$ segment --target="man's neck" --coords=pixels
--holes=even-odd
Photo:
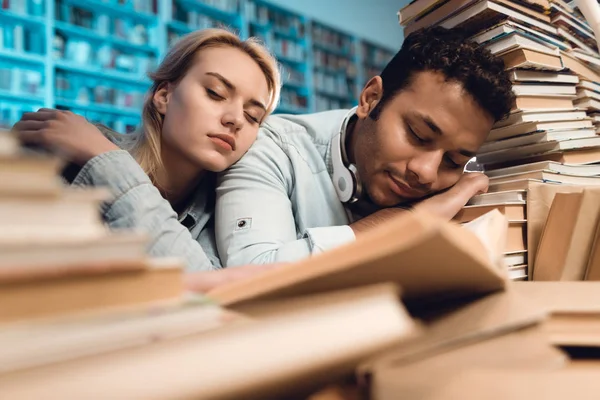
[[[356,159],[355,155],[358,149],[359,144],[358,141],[358,135],[359,125],[361,122],[356,115],[353,115],[346,126],[346,132],[345,143],[342,144],[346,150],[347,162],[354,164],[356,164]],[[380,209],[369,197],[363,182],[363,187],[362,194],[358,201],[350,206],[351,211],[359,218],[362,218],[371,214],[379,210]]]
[[[156,185],[160,190],[163,196],[169,201],[176,212],[180,213],[187,204],[187,200],[205,174],[205,171],[200,169],[163,142],[161,147],[161,155],[163,164],[163,168],[157,172],[155,180]]]

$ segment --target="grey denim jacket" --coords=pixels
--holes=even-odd
[[[131,228],[145,232],[150,235],[151,241],[148,251],[151,256],[175,256],[184,258],[188,271],[209,270],[222,268],[217,252],[214,231],[215,178],[213,174],[207,175],[195,190],[191,202],[180,216],[174,211],[169,202],[165,200],[133,157],[129,153],[134,143],[132,136],[119,134],[103,126],[97,126],[107,137],[122,149],[104,153],[88,161],[79,172],[71,184],[81,186],[103,186],[109,188],[113,195],[113,199],[103,204],[101,210],[103,218],[110,228]]]

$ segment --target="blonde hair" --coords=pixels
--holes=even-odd
[[[258,64],[265,76],[270,94],[269,101],[267,105],[267,116],[275,109],[279,100],[281,83],[281,78],[279,69],[276,59],[257,38],[241,39],[235,34],[227,30],[214,28],[197,31],[182,37],[169,51],[155,72],[149,74],[153,84],[147,95],[143,106],[141,131],[137,133],[136,141],[131,151],[136,160],[153,182],[157,170],[163,167],[161,153],[161,134],[163,118],[154,105],[153,98],[156,91],[166,83],[178,83],[185,75],[192,66],[195,55],[201,50],[209,48],[226,47],[232,47],[240,50],[247,54]]]

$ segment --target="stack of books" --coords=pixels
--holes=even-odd
[[[255,319],[227,309],[204,296],[186,292],[182,260],[175,258],[152,258],[147,255],[148,235],[127,230],[115,231],[107,229],[101,218],[101,202],[110,201],[110,193],[100,188],[76,188],[64,186],[59,174],[64,164],[59,159],[22,148],[10,133],[0,131],[0,348],[0,392],[11,398],[39,397],[80,398],[97,397],[99,393],[112,398],[250,398],[283,397],[298,390],[314,387],[351,372],[359,361],[415,333],[416,325],[399,300],[397,284],[380,281],[358,287],[344,286],[324,294],[315,293],[272,315]],[[485,284],[502,287],[502,277],[489,270]],[[56,379],[73,374],[80,376],[73,379]],[[357,328],[346,332],[348,325]]]
[[[367,383],[366,391],[391,393],[391,385],[400,385],[399,393],[411,397],[438,388],[439,376],[454,378],[471,369],[493,368],[508,372],[519,366],[529,373],[562,367],[568,359],[540,328],[546,320],[546,310],[531,306],[510,287],[502,255],[508,222],[499,210],[492,210],[461,225],[420,212],[405,213],[387,221],[353,243],[316,256],[213,289],[202,297],[185,292],[179,260],[148,258],[145,253],[146,237],[133,232],[107,232],[97,214],[98,204],[108,196],[97,189],[76,191],[62,186],[56,176],[61,164],[57,160],[27,153],[0,134],[0,174],[1,190],[0,305],[0,391],[6,398],[91,398],[100,396],[108,398],[242,398],[247,399],[304,398],[325,385],[357,377]],[[9,211],[23,216],[21,227]],[[554,329],[565,329],[557,318]]]
[[[508,270],[508,275],[511,280],[527,280],[528,275],[527,264],[527,215],[526,196],[527,194],[525,190],[514,190],[516,191],[501,192],[479,195],[474,198],[454,217],[454,221],[461,223],[467,223],[493,210],[498,210],[508,219],[508,227],[506,239],[503,251],[504,255],[504,261]]]
[[[531,278],[539,239],[554,194],[574,186],[600,185],[600,138],[597,134],[600,119],[594,102],[596,97],[600,98],[600,58],[592,30],[575,7],[560,0],[416,0],[399,11],[399,19],[407,34],[427,26],[438,25],[448,28],[463,28],[472,39],[503,59],[513,84],[516,100],[513,110],[507,118],[496,123],[477,156],[477,162],[491,180],[488,193],[474,198],[456,218],[460,223],[496,207],[509,218],[510,222],[505,255],[513,279]],[[535,189],[533,195],[531,187],[541,182],[564,188]],[[532,197],[535,207],[528,204]]]

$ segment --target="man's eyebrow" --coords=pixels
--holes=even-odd
[[[215,72],[207,72],[206,75],[209,75],[215,77],[221,81],[230,91],[234,92],[237,90],[236,89],[235,85],[220,74]],[[251,105],[256,106],[262,109],[266,112],[267,111],[265,105],[259,101],[255,99],[251,99],[249,102]]]
[[[428,127],[435,133],[441,136],[443,133],[441,129],[439,127],[430,117],[423,115],[418,114],[420,115],[419,116]]]

